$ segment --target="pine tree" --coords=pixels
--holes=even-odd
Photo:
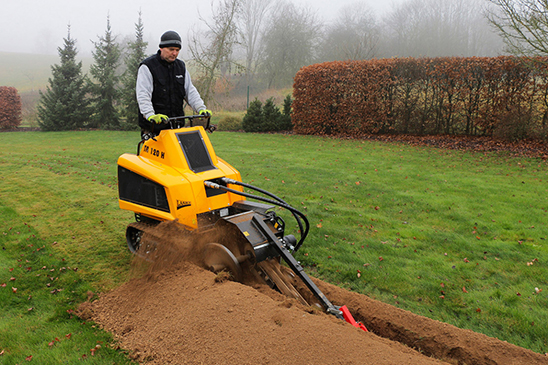
[[[263,118],[262,102],[256,98],[255,100],[251,102],[245,116],[243,117],[242,126],[245,132],[259,132],[263,131],[264,117]]]
[[[139,11],[139,16],[138,21],[135,25],[135,40],[128,43],[128,52],[124,61],[126,69],[122,77],[122,102],[124,106],[122,112],[122,116],[125,117],[125,122],[121,122],[122,129],[138,129],[138,120],[139,110],[135,92],[136,81],[138,68],[140,64],[146,57],[146,49],[149,43],[144,41],[144,37],[143,32],[144,26],[142,22],[141,11]]]
[[[263,114],[264,122],[262,131],[277,131],[281,129],[280,127],[282,115],[278,107],[275,105],[273,97],[267,99],[263,107]]]
[[[291,117],[292,104],[293,100],[291,94],[288,94],[284,100],[283,104],[283,108],[281,122],[280,130],[292,130],[293,126],[292,124]]]
[[[96,50],[92,52],[95,63],[90,68],[90,73],[97,83],[91,85],[92,95],[92,100],[95,113],[89,125],[91,128],[114,129],[119,129],[120,125],[119,112],[117,109],[120,97],[119,84],[120,78],[117,74],[117,70],[121,54],[120,48],[116,41],[116,37],[113,36],[110,24],[110,18],[107,16],[107,28],[103,37],[99,37],[99,42],[93,42]]]
[[[77,50],[75,46],[76,40],[72,39],[70,35],[70,25],[68,25],[68,37],[64,39],[64,48],[59,47],[58,51],[60,58],[60,65],[52,65],[52,78],[48,78],[49,85],[44,93],[40,92],[40,100],[37,108],[38,122],[42,130],[48,131],[69,130],[83,128],[90,118],[91,113],[89,102],[86,97],[88,90],[86,83],[87,77],[82,74],[82,62],[76,62]]]

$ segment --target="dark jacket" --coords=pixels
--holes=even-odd
[[[185,79],[186,67],[184,62],[178,59],[171,63],[162,60],[160,56],[160,50],[154,55],[149,57],[142,62],[141,65],[146,65],[152,74],[153,82],[152,103],[156,114],[164,114],[170,117],[184,116],[183,104],[185,97],[185,87],[184,89]],[[153,124],[146,120],[141,113],[139,116],[139,124],[143,129],[151,130]],[[158,130],[168,128],[168,125],[155,125],[153,129]]]

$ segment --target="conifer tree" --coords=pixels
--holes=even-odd
[[[60,58],[60,64],[52,65],[52,78],[48,79],[49,84],[46,88],[45,92],[40,91],[40,100],[37,108],[38,122],[41,129],[47,131],[70,130],[83,128],[90,118],[91,113],[89,102],[86,97],[88,91],[86,79],[88,78],[82,74],[82,62],[76,62],[77,49],[75,46],[76,40],[71,38],[69,24],[67,38],[64,38],[64,48],[58,47],[58,51]]]
[[[148,42],[144,41],[144,37],[143,32],[144,26],[142,22],[141,11],[139,11],[139,16],[138,21],[135,25],[135,40],[128,43],[128,52],[124,61],[126,69],[122,77],[122,102],[124,106],[122,110],[122,116],[125,117],[125,122],[121,122],[122,129],[138,129],[138,120],[139,110],[135,90],[138,68],[141,62],[145,59]]]
[[[90,73],[96,83],[91,85],[92,97],[92,101],[94,108],[94,114],[89,126],[90,128],[113,129],[119,129],[120,125],[118,106],[120,97],[119,85],[120,77],[117,73],[121,53],[119,45],[116,42],[116,38],[112,33],[109,16],[107,19],[107,28],[103,37],[99,37],[99,41],[93,42],[96,50],[92,52],[94,60],[94,64],[90,68]]]
[[[262,102],[256,98],[255,100],[251,102],[245,116],[243,118],[242,123],[242,127],[245,132],[262,132],[263,130],[264,119],[262,106]]]
[[[292,103],[293,101],[291,94],[288,94],[284,100],[283,105],[283,109],[281,121],[280,130],[290,130],[293,128],[291,118]]]
[[[275,105],[273,96],[265,101],[263,108],[263,118],[264,122],[261,131],[277,131],[281,129],[281,121],[282,115],[278,107]]]

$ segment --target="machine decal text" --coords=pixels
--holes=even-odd
[[[154,156],[159,157],[162,159],[166,158],[165,157],[165,152],[159,150],[154,148],[149,148],[148,144],[143,147],[143,150],[144,152],[152,154]]]
[[[190,206],[192,205],[190,201],[183,201],[177,200],[177,209],[180,209],[185,207]]]

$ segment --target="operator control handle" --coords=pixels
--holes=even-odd
[[[207,131],[212,132],[217,128],[210,124],[210,120],[211,116],[197,115],[189,115],[187,116],[180,116],[168,118],[166,122],[170,124],[172,129],[175,129],[187,127],[201,126]],[[199,123],[195,123],[195,120],[200,121],[206,121]],[[185,120],[188,120],[188,126],[184,125],[186,124]]]

